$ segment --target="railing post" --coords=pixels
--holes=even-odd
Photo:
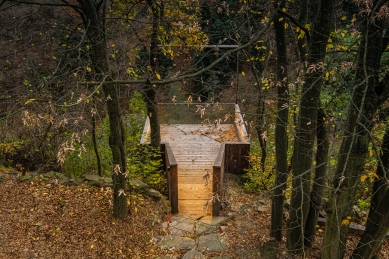
[[[170,175],[169,184],[169,192],[171,204],[172,211],[173,215],[174,213],[178,213],[178,170],[177,165],[171,165],[169,175]]]
[[[220,214],[221,201],[220,200],[221,196],[222,178],[222,170],[221,166],[214,166],[213,169],[213,193],[214,197],[218,197],[220,199],[214,199],[212,205],[212,216],[219,216]]]
[[[213,198],[214,196],[212,207],[212,216],[220,216],[220,211],[221,205],[223,180],[225,155],[225,143],[222,143],[221,145],[214,164],[213,169],[213,175],[212,192]]]

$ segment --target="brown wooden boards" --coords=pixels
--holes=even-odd
[[[173,153],[177,163],[178,191],[178,212],[186,216],[203,216],[212,214],[212,203],[209,202],[212,196],[212,175],[214,162],[222,142],[229,141],[234,142],[238,141],[233,124],[221,124],[216,127],[213,125],[189,124],[161,124],[161,142],[168,142]],[[206,211],[205,208],[206,204],[208,205]]]

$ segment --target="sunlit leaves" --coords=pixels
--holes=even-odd
[[[346,218],[342,220],[342,225],[349,225],[350,224],[351,216],[347,216]]]

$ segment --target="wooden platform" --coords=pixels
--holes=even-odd
[[[169,124],[171,125],[161,124],[161,138],[162,142],[168,142],[176,159],[178,166],[178,207],[179,213],[189,217],[196,217],[210,215],[212,210],[211,203],[207,206],[206,205],[212,196],[212,175],[213,165],[218,151],[220,147],[221,142],[225,141],[236,142],[238,141],[233,124],[221,124],[216,127],[213,125],[189,124]]]

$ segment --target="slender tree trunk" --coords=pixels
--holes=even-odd
[[[159,147],[161,141],[160,132],[160,128],[158,116],[158,107],[156,97],[156,92],[153,86],[151,85],[146,85],[147,89],[145,93],[145,99],[147,106],[148,115],[150,120],[151,134],[150,133],[151,146],[155,147]]]
[[[267,155],[266,146],[266,137],[262,135],[264,132],[265,122],[264,118],[265,114],[265,109],[264,96],[262,90],[261,84],[258,75],[258,73],[262,73],[264,71],[258,71],[255,66],[256,65],[252,64],[254,74],[258,88],[258,99],[257,104],[256,119],[256,123],[255,128],[257,132],[258,137],[261,150],[261,168],[262,172],[265,172],[265,164]]]
[[[389,198],[388,184],[386,180],[386,173],[389,169],[389,127],[387,127],[382,143],[381,153],[376,172],[378,179],[375,179],[373,186],[370,210],[365,231],[359,242],[357,247],[354,251],[352,258],[376,258],[378,259],[382,241],[389,229],[388,219],[385,218],[385,214],[389,219],[389,205],[387,202]]]
[[[271,225],[270,232],[270,236],[275,238],[278,242],[282,240],[283,212],[283,208],[285,196],[286,183],[288,172],[288,159],[287,155],[288,147],[288,139],[287,128],[288,124],[289,98],[287,67],[287,61],[285,35],[284,21],[280,21],[280,15],[277,15],[274,20],[274,26],[276,39],[277,55],[277,67],[276,78],[278,87],[277,100],[277,113],[275,133],[276,168],[275,188],[273,193],[272,202]],[[284,9],[286,1],[279,1],[280,5],[275,4],[275,8]]]
[[[96,136],[96,117],[97,111],[93,112],[92,113],[92,119],[91,117],[92,123],[92,141],[96,158],[98,173],[99,177],[103,176],[102,171],[101,161],[100,154],[98,148]],[[93,109],[96,109],[95,102],[95,98],[93,98]]]
[[[305,226],[305,241],[304,246],[311,247],[315,239],[314,238],[316,231],[316,227],[319,214],[319,208],[321,204],[324,192],[326,181],[327,164],[328,156],[328,151],[329,145],[328,138],[325,121],[325,114],[324,109],[320,108],[318,112],[317,125],[317,143],[316,166],[314,181],[312,189],[310,196],[310,207]]]
[[[114,186],[113,191],[114,200],[113,207],[113,216],[116,218],[123,218],[127,216],[127,198],[124,192],[126,184],[125,174],[126,170],[125,133],[121,113],[116,85],[112,84],[103,84],[103,90],[106,98],[106,102],[109,119],[110,131],[109,144],[112,151],[112,158],[114,167],[113,174],[113,182]],[[107,59],[107,51],[105,41],[103,22],[105,17],[101,17],[100,10],[93,0],[77,0],[82,6],[86,19],[85,24],[87,36],[90,43],[91,49],[90,54],[93,70],[96,74],[96,78],[101,80],[110,76],[110,71]]]
[[[364,168],[366,156],[368,151],[369,137],[369,131],[373,125],[373,118],[379,106],[379,96],[376,91],[380,63],[383,33],[383,27],[372,23],[369,17],[365,17],[363,23],[364,24],[358,56],[357,68],[355,74],[354,87],[348,108],[343,140],[340,148],[335,175],[333,183],[333,190],[330,197],[330,208],[327,212],[325,235],[323,243],[322,259],[343,258],[345,250],[349,227],[343,220],[350,216],[357,186]],[[373,3],[373,8],[376,8],[378,0]]]
[[[317,69],[315,72],[307,73],[305,82],[302,91],[302,95],[299,107],[300,107],[297,121],[296,134],[294,144],[292,170],[293,176],[291,202],[287,231],[287,248],[297,253],[302,253],[304,244],[304,228],[310,205],[310,195],[311,175],[310,171],[312,167],[314,146],[316,133],[317,115],[322,84],[322,71]],[[323,0],[320,1],[318,14],[313,26],[309,46],[308,66],[315,67],[320,66],[320,62],[323,63],[326,52],[327,41],[333,24],[333,15],[336,0]]]
[[[309,15],[308,8],[308,0],[300,0],[298,1],[299,7],[299,22],[300,24],[305,26],[308,22],[308,13]],[[298,37],[298,47],[300,59],[301,62],[303,62],[307,60],[308,55],[307,36],[303,36],[305,37]]]
[[[157,74],[159,69],[158,60],[158,33],[159,28],[160,20],[163,15],[163,2],[162,0],[158,8],[156,1],[148,0],[148,3],[151,9],[152,13],[152,29],[149,60],[152,71],[155,74]],[[158,148],[160,144],[161,140],[160,133],[160,128],[158,116],[158,111],[156,95],[156,88],[150,84],[147,84],[144,96],[147,104],[147,110],[150,121],[151,133],[150,137],[152,146]]]

